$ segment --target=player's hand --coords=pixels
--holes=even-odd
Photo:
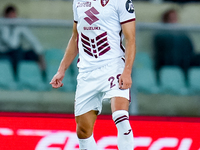
[[[57,72],[52,79],[50,83],[51,84],[53,88],[58,88],[63,86],[64,84],[63,85],[62,81],[64,77],[65,73],[63,73]]]
[[[119,80],[119,88],[122,89],[126,89],[131,88],[132,82],[131,74],[130,74],[123,72],[120,77]]]

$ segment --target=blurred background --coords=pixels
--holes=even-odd
[[[50,80],[56,72],[63,55],[72,31],[73,19],[72,4],[72,0],[0,0],[0,104],[0,112],[29,112],[52,113],[73,113],[74,103],[74,97],[76,86],[76,78],[78,71],[76,65],[77,57],[67,71],[64,80],[64,86],[59,89],[53,89],[49,84]],[[133,0],[136,13],[136,42],[137,52],[132,74],[133,80],[133,86],[131,91],[132,99],[130,110],[130,115],[137,115],[174,116],[200,116],[200,23],[200,0]],[[110,106],[109,102],[104,102],[102,114],[110,114]]]

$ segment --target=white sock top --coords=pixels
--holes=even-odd
[[[112,116],[113,120],[115,120],[119,117],[123,115],[127,115],[125,116],[129,117],[129,115],[128,111],[124,110],[118,110],[114,112],[113,111]]]

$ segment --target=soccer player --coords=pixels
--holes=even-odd
[[[69,41],[65,54],[57,71],[50,83],[53,88],[58,88],[63,86],[62,80],[64,77],[66,69],[70,66],[75,57],[79,54],[78,66],[79,72],[77,79],[77,86],[75,98],[75,118],[77,125],[77,130],[76,130],[79,141],[80,150],[97,150],[97,146],[93,136],[93,128],[97,115],[101,113],[102,105],[102,100],[109,99],[111,102],[112,117],[118,130],[118,146],[119,150],[133,150],[133,133],[129,121],[129,116],[128,111],[130,96],[130,90],[132,82],[131,73],[136,51],[135,44],[135,14],[134,7],[131,0],[90,0],[86,1],[78,0],[74,0],[73,5],[74,18],[73,31],[71,38]],[[122,42],[124,36],[125,38],[125,48],[123,47]]]

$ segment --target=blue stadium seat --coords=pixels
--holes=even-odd
[[[194,68],[190,68],[189,71],[188,78],[189,76],[189,81],[190,89],[195,93],[199,93],[200,91],[200,67],[192,67]]]
[[[75,91],[77,82],[76,83],[76,79],[77,75],[76,74],[72,75],[70,71],[71,70],[67,70],[65,74],[65,76],[63,80],[63,82],[64,86],[61,88],[59,89],[62,91]]]
[[[45,60],[47,64],[47,67],[53,65],[58,66],[60,63],[64,55],[64,51],[60,49],[49,49],[51,50],[46,50],[45,53]]]
[[[49,65],[47,68],[47,78],[48,82],[50,82],[52,78],[56,73],[58,69],[59,66],[55,65]]]
[[[64,55],[64,51],[59,49],[50,49],[52,50],[47,50],[45,54],[45,58],[47,65],[47,79],[49,83],[57,71],[61,61]],[[65,76],[63,80],[64,86],[58,89],[58,90],[63,91],[75,91],[76,85],[76,77],[78,73],[77,64],[76,66],[77,58],[75,58],[75,59],[71,65],[68,69],[65,74]],[[48,89],[49,90],[53,89],[52,88],[49,84]]]
[[[156,81],[155,71],[153,69],[149,68],[135,68],[133,71],[133,84],[135,84],[135,85],[138,90],[139,91],[147,93],[153,93],[155,94],[160,92],[160,88],[157,86]]]
[[[42,79],[42,77],[40,69],[38,63],[37,63],[33,61],[21,61],[19,64],[19,81],[21,89],[37,90],[41,91],[46,89],[46,87]]]
[[[13,72],[11,64],[9,60],[0,60],[0,87],[1,89],[10,90],[16,90],[17,88],[17,84],[14,80]]]
[[[186,86],[184,78],[184,75],[181,69],[181,68],[174,66],[166,66],[162,67],[162,68],[160,72],[161,85],[162,89],[166,92],[164,93],[171,94],[178,94],[185,95],[189,93],[187,92],[189,92],[187,87]]]
[[[153,61],[151,57],[150,57],[148,53],[144,52],[137,52],[136,55],[134,63],[134,67],[139,68],[153,68]]]
[[[70,70],[68,70],[65,72],[65,76],[62,82],[63,82],[64,86],[56,90],[63,91],[75,91],[76,85],[76,76],[75,74],[74,78],[70,72]],[[56,73],[58,69],[59,66],[52,65],[48,67],[47,74],[47,78],[49,82],[50,82],[53,77]],[[48,84],[47,88],[48,90],[52,90],[53,89],[50,84],[49,86]]]
[[[58,69],[60,63],[64,55],[64,51],[60,49],[48,49],[50,50],[46,50],[45,53],[46,68],[47,78],[47,84],[51,81],[52,77],[54,76]],[[47,85],[47,88],[49,90],[53,89],[52,88],[51,85]]]

